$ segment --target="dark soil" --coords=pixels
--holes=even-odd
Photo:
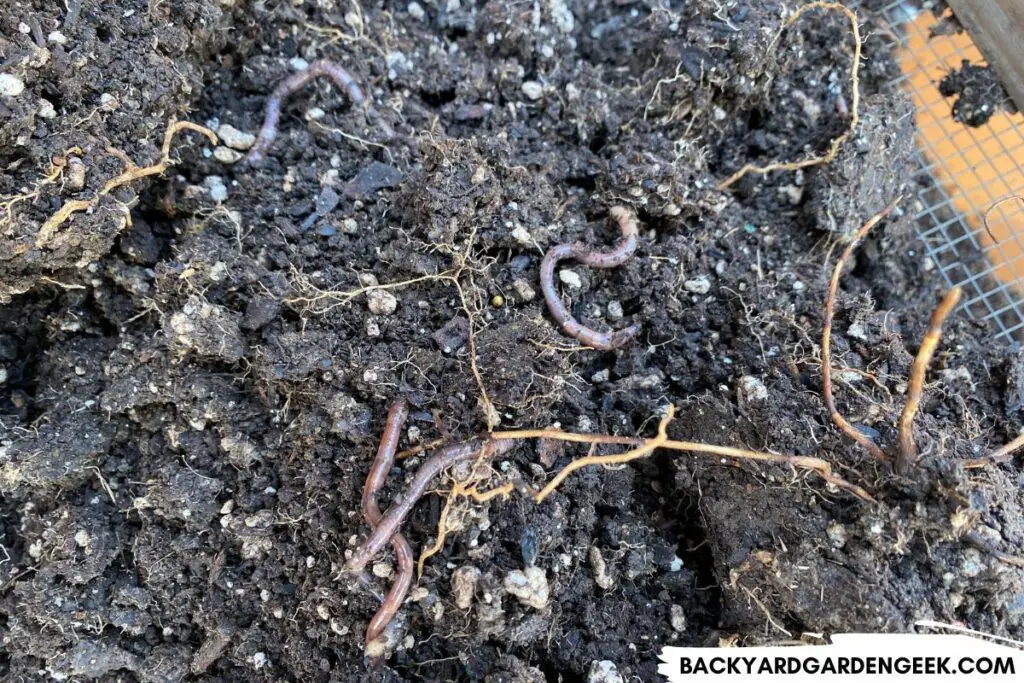
[[[940,92],[945,97],[955,97],[952,107],[952,117],[957,121],[972,127],[984,126],[994,114],[1003,111],[1013,114],[1017,113],[1017,108],[999,80],[992,66],[971,64],[969,60],[963,60],[960,68],[950,72],[939,83]]]
[[[0,387],[0,671],[4,679],[184,680],[586,680],[595,661],[610,660],[625,680],[652,680],[662,645],[777,642],[807,632],[904,631],[924,617],[1020,638],[1024,633],[1023,573],[959,539],[969,530],[1007,554],[1024,545],[1018,464],[964,471],[962,461],[1000,446],[1020,429],[1024,354],[993,343],[990,329],[959,316],[949,322],[916,428],[923,461],[901,478],[837,433],[822,407],[818,350],[827,277],[840,240],[898,194],[910,192],[911,106],[887,84],[897,69],[866,15],[860,128],[829,167],[748,176],[724,193],[714,186],[742,165],[820,154],[847,125],[851,39],[845,17],[813,13],[785,32],[775,53],[764,58],[784,16],[778,2],[402,2],[184,0],[7,4],[0,12],[0,70],[25,88],[0,100]],[[376,601],[338,574],[364,533],[358,499],[390,402],[402,396],[414,406],[402,445],[477,435],[487,424],[468,346],[474,331],[477,368],[501,425],[650,436],[665,405],[678,406],[671,437],[825,458],[881,501],[870,506],[791,469],[664,453],[620,469],[581,470],[540,506],[523,497],[469,505],[413,590],[396,652],[367,669],[362,634]],[[860,250],[840,289],[834,339],[838,405],[852,421],[890,448],[910,365],[943,285],[899,211]],[[126,163],[153,164],[170,118],[257,132],[267,93],[300,62],[327,57],[348,67],[372,100],[380,125],[323,79],[289,100],[269,159],[254,169],[188,131],[174,139],[174,168],[107,194],[36,245],[43,223],[67,201],[92,198]],[[599,271],[568,263],[581,286],[562,290],[577,317],[602,330],[642,322],[641,338],[617,353],[578,351],[552,324],[538,291],[542,252],[560,241],[614,242],[605,216],[616,203],[632,208],[642,224],[639,254],[618,269]],[[493,484],[515,476],[537,485],[583,450],[524,443],[494,468]],[[504,589],[505,575],[531,561],[546,575],[551,597],[541,608],[525,605]],[[435,535],[443,498],[434,494],[418,506],[405,531],[418,553]],[[382,284],[415,280],[369,310],[367,296],[345,297],[371,276]],[[387,501],[416,468],[415,458],[391,473]],[[467,576],[477,577],[466,610],[454,601]]]

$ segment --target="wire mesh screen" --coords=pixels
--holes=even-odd
[[[876,12],[888,24],[902,72],[897,82],[913,99],[917,113],[917,162],[919,166],[916,203],[910,208],[916,215],[919,234],[926,246],[931,266],[937,268],[950,286],[959,285],[964,288],[964,307],[973,316],[992,321],[999,337],[1024,340],[1024,198],[1024,115],[995,112],[985,125],[973,129],[953,119],[950,101],[939,92],[939,81],[966,60],[976,65],[986,62],[968,34],[943,31],[942,17],[927,7],[933,3],[894,2]]]

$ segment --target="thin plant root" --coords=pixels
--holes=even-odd
[[[989,464],[993,464],[1001,462],[1007,459],[1016,451],[1024,446],[1024,433],[1023,433],[1000,448],[985,456],[967,461],[964,465],[965,468],[976,468],[983,467]]]
[[[605,269],[619,266],[631,257],[636,250],[638,239],[638,231],[635,218],[623,207],[617,206],[610,210],[609,215],[616,220],[621,230],[622,240],[611,252],[597,252],[580,243],[556,245],[549,250],[542,261],[540,273],[541,287],[548,309],[565,333],[581,342],[585,346],[604,351],[613,350],[623,346],[639,333],[640,325],[636,324],[621,330],[609,333],[598,332],[579,323],[564,306],[555,288],[554,281],[555,268],[560,261],[572,258],[592,268]]]
[[[913,437],[913,422],[920,405],[925,382],[925,374],[941,339],[943,323],[958,304],[962,294],[961,287],[954,287],[944,297],[932,314],[929,327],[923,339],[918,353],[914,361],[911,372],[907,400],[899,422],[899,449],[896,465],[897,471],[904,472],[917,460],[917,447]]]
[[[800,469],[815,471],[827,483],[846,491],[866,502],[875,502],[874,498],[861,487],[851,483],[834,474],[829,463],[816,457],[764,453],[738,448],[685,441],[665,440],[658,443],[656,447],[640,454],[630,453],[622,454],[618,457],[630,456],[629,460],[648,455],[655,449],[660,449],[699,453],[738,459],[787,465]],[[536,438],[588,444],[613,444],[637,447],[642,447],[650,443],[651,439],[635,437],[573,433],[549,429],[495,431],[490,436],[497,440],[518,440]],[[612,464],[616,461],[589,459],[585,464]],[[549,494],[550,485],[535,496]],[[599,456],[603,458],[616,456]]]
[[[328,59],[321,59],[313,62],[307,67],[289,76],[280,82],[267,100],[264,121],[255,143],[246,158],[247,163],[253,164],[262,160],[277,136],[277,130],[283,103],[288,96],[302,88],[312,80],[321,76],[328,77],[344,90],[354,104],[361,105],[367,100],[353,77],[346,69]]]
[[[423,550],[417,562],[417,576],[422,577],[424,564],[426,560],[438,553],[444,546],[447,537],[448,529],[447,521],[455,501],[461,497],[471,498],[478,503],[486,502],[498,496],[508,497],[515,489],[515,482],[510,482],[481,493],[475,484],[469,485],[465,482],[456,482],[447,497],[446,502],[439,519],[436,540],[432,546]]]
[[[981,536],[975,532],[970,532],[964,537],[964,541],[978,549],[991,555],[1000,561],[1013,566],[1024,568],[1024,557],[1012,555],[997,549]]]
[[[74,213],[86,210],[92,206],[92,202],[85,200],[71,200],[67,202],[44,222],[37,234],[35,243],[37,248],[40,248],[49,242],[60,226]]]
[[[860,242],[872,228],[894,209],[902,197],[898,197],[881,211],[870,218],[860,229],[849,243],[837,262],[832,275],[825,304],[821,353],[822,387],[823,400],[834,423],[845,433],[880,461],[887,460],[884,452],[872,441],[848,422],[836,409],[832,391],[831,348],[831,331],[833,322],[835,301],[840,278],[845,265]]]
[[[108,194],[117,188],[135,180],[152,175],[159,175],[166,171],[171,164],[170,149],[174,136],[182,130],[189,130],[200,133],[207,137],[212,144],[216,145],[218,139],[215,133],[206,127],[187,121],[175,121],[170,124],[166,130],[161,152],[161,159],[153,165],[142,167],[131,165],[122,173],[108,181],[99,192],[99,197]]]
[[[657,436],[639,446],[624,453],[602,456],[591,454],[571,462],[566,466],[540,491],[534,497],[535,502],[539,504],[549,495],[571,474],[578,469],[592,465],[606,465],[623,464],[639,458],[648,456],[656,449],[664,445],[668,439],[666,428],[674,417],[675,411],[674,406],[670,404],[659,424]]]
[[[60,227],[72,214],[86,210],[96,205],[101,198],[121,186],[138,179],[152,175],[163,174],[171,164],[170,149],[174,136],[182,130],[189,130],[201,133],[216,145],[218,138],[214,132],[203,126],[187,121],[171,121],[165,133],[161,153],[161,159],[151,166],[139,167],[128,159],[126,163],[127,169],[107,182],[91,200],[72,200],[67,202],[43,223],[36,237],[35,246],[42,249],[49,242]]]
[[[791,171],[832,162],[837,155],[842,144],[853,134],[859,123],[859,72],[862,48],[862,43],[857,16],[854,11],[837,2],[829,2],[817,1],[802,6],[786,20],[768,51],[770,53],[776,48],[782,33],[805,13],[814,9],[820,9],[840,12],[849,19],[854,43],[854,50],[851,69],[851,91],[852,103],[849,108],[850,116],[850,124],[845,132],[833,139],[826,153],[822,156],[811,156],[802,160],[787,162],[774,162],[764,166],[753,164],[747,164],[719,184],[718,189],[723,190],[729,187],[749,173],[766,174],[772,171]]]

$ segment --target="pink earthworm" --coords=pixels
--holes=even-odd
[[[400,399],[390,406],[382,439],[364,486],[361,505],[364,518],[371,527],[378,526],[382,516],[376,497],[393,465],[401,432],[409,412],[408,404]],[[382,604],[366,628],[366,643],[372,642],[381,634],[400,608],[412,583],[414,567],[413,553],[410,545],[401,533],[396,532],[389,539],[398,564],[397,576]]]
[[[318,77],[325,75],[346,91],[353,103],[359,105],[365,104],[366,99],[355,79],[346,69],[328,59],[321,59],[311,63],[305,68],[292,74],[279,83],[267,101],[264,122],[256,141],[246,158],[247,163],[256,163],[263,159],[277,135],[277,129],[284,99]]]
[[[516,445],[514,440],[481,438],[448,446],[438,451],[421,465],[400,501],[392,505],[375,526],[370,535],[356,550],[345,566],[346,571],[357,573],[362,571],[376,556],[397,532],[406,518],[434,480],[443,470],[456,464],[474,460],[485,446],[490,446],[488,457],[500,456],[510,451]]]
[[[610,252],[595,252],[582,243],[560,244],[553,247],[547,252],[541,264],[540,275],[541,287],[548,309],[565,333],[592,348],[605,351],[617,349],[623,346],[639,333],[641,326],[636,324],[615,332],[603,333],[584,326],[575,319],[563,304],[554,285],[555,268],[560,261],[572,258],[592,268],[605,269],[619,266],[632,256],[638,245],[638,230],[635,218],[623,207],[617,206],[610,210],[609,215],[617,221],[622,235],[622,241]]]

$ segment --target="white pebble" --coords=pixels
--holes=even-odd
[[[223,180],[220,176],[207,176],[204,181],[208,189],[211,199],[217,202],[222,202],[226,200],[228,196],[228,192]]]
[[[759,378],[748,375],[742,377],[740,381],[741,390],[747,402],[761,401],[765,401],[770,397],[767,388]]]
[[[701,276],[684,281],[684,288],[691,293],[702,295],[708,293],[711,287],[711,281],[709,277],[705,276]]]
[[[223,144],[235,150],[245,151],[251,148],[254,144],[256,139],[255,135],[241,131],[228,124],[221,124],[217,130],[217,134]]]
[[[542,85],[535,81],[527,81],[522,84],[521,89],[524,95],[531,100],[539,100],[543,95],[544,90]]]
[[[623,677],[619,673],[615,664],[608,660],[602,660],[600,661],[593,661],[588,672],[587,683],[624,683]]]
[[[308,110],[305,114],[305,119],[308,121],[316,121],[322,119],[326,116],[325,110],[319,107],[313,107]]]
[[[0,74],[0,95],[8,97],[15,97],[21,94],[25,88],[24,82],[19,78],[11,74]]]
[[[614,320],[619,320],[623,318],[624,312],[621,302],[614,300],[608,303],[607,308],[607,314],[609,319]]]
[[[243,156],[240,152],[228,147],[218,146],[214,150],[213,155],[216,160],[225,164],[233,164],[239,161]]]
[[[396,311],[398,303],[396,297],[389,292],[382,290],[372,290],[367,293],[367,303],[369,311],[376,315],[390,315]]]
[[[410,16],[415,19],[421,21],[425,18],[425,12],[423,8],[418,2],[412,2],[407,5],[407,10]]]
[[[289,66],[295,71],[301,71],[309,67],[308,61],[300,57],[296,56],[289,60]]]
[[[535,291],[528,282],[521,278],[517,278],[513,283],[513,287],[520,299],[524,302],[529,302],[534,299],[536,295]]]
[[[115,111],[119,108],[120,104],[116,97],[107,92],[100,94],[100,109],[105,112],[111,112]]]
[[[528,245],[531,243],[531,237],[529,231],[525,228],[521,226],[518,226],[512,230],[511,234],[514,239],[521,244]]]
[[[670,606],[670,623],[673,629],[677,632],[682,633],[686,631],[687,622],[684,610],[681,605],[674,604]]]
[[[42,118],[47,119],[52,119],[56,117],[57,113],[52,103],[44,98],[40,98],[37,110],[37,114]]]
[[[513,570],[506,575],[503,584],[506,591],[514,596],[522,603],[535,609],[542,609],[547,606],[549,599],[549,586],[544,570],[536,566],[530,566],[522,570]]]
[[[61,32],[56,30],[51,32],[48,36],[49,42],[54,43],[60,45],[64,45],[68,42],[68,38]]]
[[[582,281],[579,275],[575,272],[569,269],[563,269],[559,271],[559,278],[561,282],[571,289],[575,289],[577,290],[582,288]]]
[[[456,605],[459,609],[466,610],[470,608],[476,591],[477,584],[481,575],[481,571],[473,565],[467,565],[458,568],[453,572],[451,582],[451,590],[453,599]]]

